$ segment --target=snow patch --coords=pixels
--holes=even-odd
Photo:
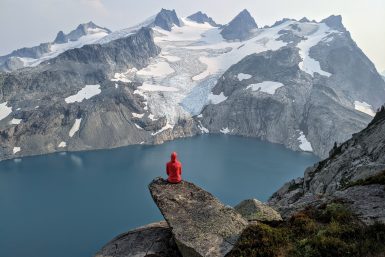
[[[12,107],[8,107],[6,102],[0,104],[0,121],[5,118],[10,114],[11,114],[12,110]]]
[[[228,134],[229,133],[233,131],[233,130],[230,131],[228,127],[224,128],[223,128],[219,131],[224,134]]]
[[[153,136],[158,134],[168,129],[172,129],[174,127],[168,123],[166,123],[166,125],[159,130],[151,134],[152,136],[153,134]]]
[[[272,95],[275,94],[276,90],[279,88],[285,86],[282,83],[273,81],[266,81],[259,83],[255,84],[251,84],[245,88],[247,89],[245,90],[250,89],[253,91],[259,91],[267,93]]]
[[[157,120],[153,114],[149,114],[148,117],[150,119],[153,121]]]
[[[115,81],[115,82],[119,81],[127,83],[132,82],[131,77],[132,79],[138,70],[135,68],[130,68],[132,69],[128,69],[126,72],[120,73],[115,73],[113,79],[112,77],[111,81]],[[118,86],[116,83],[115,85],[116,89]]]
[[[85,99],[89,99],[96,95],[101,94],[100,85],[87,85],[76,94],[65,98],[65,102],[68,103],[81,102]]]
[[[145,115],[144,114],[132,113],[133,117],[137,118],[141,118]]]
[[[22,119],[18,119],[14,118],[10,121],[10,124],[15,125],[17,125],[21,123]]]
[[[73,137],[76,132],[79,131],[80,126],[82,118],[78,118],[80,119],[76,119],[74,123],[69,132],[69,136],[72,137]]]
[[[299,131],[300,136],[298,138],[299,142],[300,140],[299,148],[304,151],[312,152],[313,150],[313,149],[310,142],[307,139],[303,132],[304,131]]]
[[[321,70],[320,63],[316,60],[309,56],[309,52],[311,48],[330,35],[331,30],[326,24],[322,23],[318,25],[318,30],[308,36],[306,40],[303,40],[296,45],[300,49],[299,51],[300,57],[301,55],[302,60],[299,64],[300,69],[313,76],[315,72],[328,77],[331,76],[331,73]]]
[[[200,121],[199,122],[198,128],[202,131],[201,132],[205,134],[205,133],[209,133],[209,130],[202,125]]]
[[[376,113],[373,110],[372,106],[366,102],[354,101],[354,105],[355,109],[359,111],[367,114],[373,117],[374,117]]]
[[[208,97],[208,101],[212,104],[218,104],[226,100],[227,100],[228,97],[225,96],[223,92],[222,91],[219,95],[215,95],[211,93],[210,93]]]
[[[61,148],[65,148],[67,145],[68,144],[64,141],[63,141],[59,143],[58,147]]]
[[[240,81],[249,79],[253,76],[252,75],[243,73],[239,73],[237,76],[238,80]]]
[[[13,150],[13,154],[15,154],[21,151],[21,147],[14,147]]]
[[[136,123],[134,123],[135,127],[142,130],[144,129]]]

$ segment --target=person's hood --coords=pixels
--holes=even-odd
[[[172,152],[171,157],[171,161],[174,162],[177,160],[177,153],[176,152]]]

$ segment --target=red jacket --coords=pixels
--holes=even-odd
[[[182,167],[181,163],[177,160],[177,153],[175,152],[174,151],[171,155],[171,161],[167,163],[166,167],[166,171],[168,176],[168,181],[171,183],[177,183],[181,182]]]

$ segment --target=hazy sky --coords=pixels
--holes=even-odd
[[[67,33],[81,23],[92,21],[99,25],[115,30],[128,27],[142,21],[146,18],[155,14],[162,8],[175,9],[179,16],[184,17],[200,10],[206,13],[219,23],[226,23],[244,8],[248,9],[255,19],[259,26],[270,25],[284,17],[300,19],[305,16],[318,21],[332,14],[342,14],[344,26],[351,32],[353,38],[374,63],[380,72],[385,71],[385,0],[166,0],[21,0],[0,0],[0,55],[4,55],[12,50],[26,46],[32,46],[42,42],[53,41],[58,31],[62,30]]]

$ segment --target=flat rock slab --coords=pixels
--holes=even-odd
[[[171,230],[165,221],[151,224],[145,226],[120,235],[115,238],[104,246],[94,257],[168,257],[182,257],[172,237]]]
[[[171,184],[161,178],[157,178],[150,183],[149,188],[153,198],[171,229],[176,243],[183,257],[212,257],[225,256],[233,247],[242,232],[248,223],[244,218],[231,207],[227,207],[216,198],[208,192],[191,183],[184,181],[178,184]]]

